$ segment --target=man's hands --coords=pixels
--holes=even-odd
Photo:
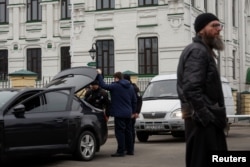
[[[132,114],[131,118],[136,118],[134,119],[139,118],[139,114],[137,113],[133,113],[135,114]]]
[[[97,73],[99,74],[103,74],[102,73],[101,69],[97,69]]]

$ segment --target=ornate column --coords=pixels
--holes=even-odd
[[[10,9],[9,7],[9,37],[7,38],[12,39],[13,39],[14,34],[13,33],[13,15],[14,17],[13,12],[14,12],[13,8],[14,10],[13,5]]]
[[[54,25],[54,36],[59,36],[59,17],[58,12],[59,14],[58,10],[59,8],[59,4],[54,4],[54,8],[53,12],[54,20],[53,19]]]
[[[25,11],[25,5],[21,6],[20,7],[20,25],[19,23],[20,27],[20,34],[19,38],[25,38],[25,19],[26,21],[25,16],[26,16],[25,13],[26,9]]]
[[[46,14],[47,10],[47,4],[45,3],[43,4],[41,5],[43,5],[42,8],[42,37],[47,37],[47,12]]]

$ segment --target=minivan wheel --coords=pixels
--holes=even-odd
[[[137,138],[140,142],[147,142],[148,138],[149,138],[149,134],[146,132],[136,132]]]
[[[184,138],[185,136],[185,132],[183,131],[172,131],[171,133],[173,137]]]
[[[89,131],[86,131],[82,133],[79,138],[78,141],[75,153],[75,157],[79,160],[85,161],[89,161],[93,159],[94,158],[97,147],[96,139],[93,133]]]
[[[227,123],[227,125],[224,130],[225,136],[228,136],[229,134],[230,127],[230,123]]]

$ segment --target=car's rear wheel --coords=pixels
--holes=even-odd
[[[147,142],[148,138],[149,138],[149,134],[146,132],[136,132],[137,138],[140,142]]]
[[[75,154],[76,158],[80,160],[87,161],[92,160],[94,158],[96,151],[97,147],[96,138],[92,132],[88,131],[84,131],[80,136],[78,140],[78,141]]]

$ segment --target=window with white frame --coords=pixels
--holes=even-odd
[[[99,10],[103,10],[114,9],[115,7],[115,0],[96,0],[96,9]]]
[[[61,0],[61,19],[70,19],[71,17],[71,10],[69,9],[70,1],[71,0]]]
[[[237,7],[236,0],[232,0],[232,24],[235,28],[236,24],[236,16],[237,18],[236,7]]]
[[[9,0],[0,0],[0,23],[8,23],[9,21],[9,11],[7,7],[9,2]]]
[[[234,76],[232,76],[235,81],[236,77],[236,50],[233,50],[233,54],[232,52],[233,56],[232,63],[232,71],[233,69],[232,74]]]
[[[71,58],[70,54],[69,50],[70,52],[70,47],[61,47],[61,71],[67,69],[71,67]]]
[[[27,70],[37,73],[37,79],[40,80],[41,80],[41,48],[29,48],[31,49],[27,49]]]
[[[138,41],[138,55],[139,65],[138,63],[139,70],[139,74],[154,74],[154,75],[158,74],[158,38],[156,37],[147,37],[145,38],[139,38]]]
[[[27,21],[41,21],[42,19],[42,6],[40,5],[41,1],[42,0],[27,0]]]
[[[8,50],[0,50],[0,81],[3,80],[7,80],[8,72]]]
[[[112,40],[99,40],[95,42],[97,43],[96,44],[97,48],[96,47],[97,52],[96,59],[96,67],[101,69],[104,75],[113,75],[114,73],[114,41]]]
[[[138,6],[143,6],[154,5],[158,5],[158,0],[138,0]]]

